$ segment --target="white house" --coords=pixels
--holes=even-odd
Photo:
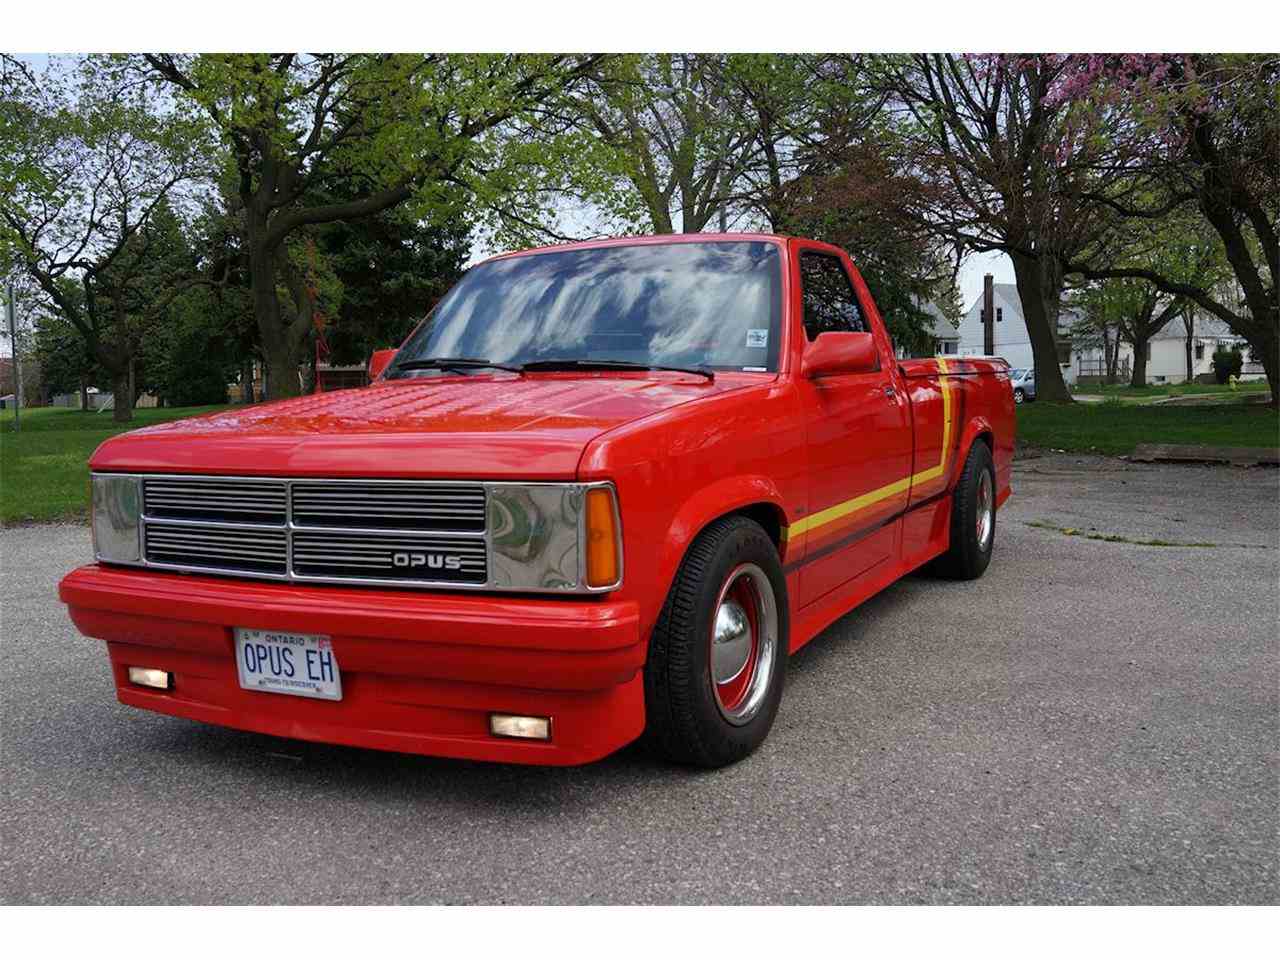
[[[994,355],[1003,357],[1014,367],[1034,367],[1033,353],[1016,285],[992,283]],[[1246,357],[1240,379],[1262,379],[1265,375],[1261,363],[1254,359],[1244,338],[1234,334],[1224,322],[1214,316],[1197,311],[1192,332],[1193,378],[1212,374],[1212,355],[1219,346],[1239,347]],[[1175,317],[1149,341],[1146,374],[1147,383],[1181,383],[1186,381],[1185,347],[1187,335],[1182,317]],[[1080,315],[1064,307],[1059,315],[1057,347],[1064,380],[1075,385],[1081,378],[1099,377],[1106,371],[1102,347],[1076,348],[1069,333]],[[958,353],[966,355],[981,355],[985,352],[982,316],[983,297],[979,296],[962,318],[959,330]],[[1133,351],[1131,344],[1121,343],[1118,362],[1121,379],[1127,379],[1132,369]]]
[[[993,354],[1004,358],[1015,368],[1034,368],[1032,346],[1015,284],[991,283],[994,315],[993,326]],[[983,297],[979,296],[960,320],[958,352],[963,355],[981,355],[985,354],[984,327],[982,317]],[[1058,328],[1058,342],[1059,360],[1066,383],[1075,383],[1076,367],[1073,361],[1069,331],[1075,320],[1075,315],[1065,308],[1060,314]],[[991,282],[991,275],[987,275],[986,282]]]
[[[1265,375],[1261,363],[1252,361],[1250,348],[1244,338],[1234,334],[1223,321],[1209,314],[1196,311],[1190,336],[1192,344],[1192,379],[1213,374],[1212,356],[1219,347],[1239,348],[1246,358],[1240,379],[1260,379]],[[1146,381],[1151,384],[1173,384],[1187,382],[1186,351],[1187,329],[1181,316],[1176,316],[1153,336],[1147,345]],[[1076,358],[1077,376],[1097,375],[1103,368],[1103,351],[1099,348],[1078,351]],[[1127,378],[1132,369],[1133,349],[1129,343],[1121,343],[1118,366],[1123,378]]]

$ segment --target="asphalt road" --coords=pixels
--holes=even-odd
[[[633,749],[577,770],[506,767],[317,746],[214,728],[118,706],[100,643],[79,638],[55,597],[56,579],[89,553],[85,528],[50,526],[5,530],[2,545],[0,900],[8,903],[493,902],[825,903],[829,902],[1274,903],[1280,900],[1280,644],[1280,474],[1273,470],[1128,465],[1115,460],[1053,456],[1019,462],[1014,499],[1000,515],[996,557],[984,580],[964,586],[911,577],[845,618],[794,658],[780,717],[765,747],[735,768],[709,773],[663,767]],[[1149,540],[1215,543],[1213,547],[1144,546],[1067,535],[1063,529]]]

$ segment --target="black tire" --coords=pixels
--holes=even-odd
[[[990,449],[980,438],[973,443],[963,467],[954,492],[948,551],[934,561],[930,572],[950,579],[971,580],[982,576],[990,562],[995,543],[996,523],[994,466]],[[990,531],[984,546],[980,541],[977,522],[979,490],[984,473],[989,484]]]
[[[645,671],[646,722],[645,743],[652,752],[669,761],[711,768],[725,766],[746,757],[764,741],[776,716],[785,680],[789,634],[788,606],[785,579],[775,545],[760,525],[743,516],[731,516],[715,521],[696,538],[682,562],[651,637]],[[719,603],[733,573],[754,567],[772,587],[776,618],[775,645],[767,669],[761,669],[763,657],[756,661],[746,685],[756,691],[756,671],[761,685],[753,699],[755,711],[735,724],[725,717],[712,676],[711,638]]]
[[[1013,392],[1014,400],[1015,404],[1022,404],[1026,398],[1025,391],[1021,388],[1016,388]]]

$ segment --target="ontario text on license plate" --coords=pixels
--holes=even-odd
[[[287,633],[267,630],[236,628],[234,632],[237,664],[240,686],[245,689],[333,700],[342,699],[341,675],[329,636]]]

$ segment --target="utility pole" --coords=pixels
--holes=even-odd
[[[22,384],[18,344],[16,330],[15,291],[13,283],[9,282],[7,286],[6,308],[8,328],[11,345],[14,379],[14,414],[15,432],[20,432],[20,415]]]
[[[989,273],[984,275],[983,303],[981,317],[983,328],[983,354],[989,356],[994,355],[994,312],[993,275]]]

